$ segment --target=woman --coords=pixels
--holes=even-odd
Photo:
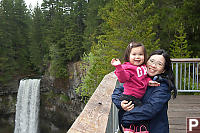
[[[171,96],[171,91],[173,91],[174,92],[173,97],[174,99],[176,97],[177,91],[174,84],[174,77],[171,65],[171,62],[170,57],[165,50],[155,50],[150,56],[147,61],[147,72],[150,77],[154,80],[160,83],[160,86],[154,87],[156,86],[148,86],[147,90],[145,94],[142,99],[143,104],[142,106],[138,106],[134,108],[134,105],[130,102],[124,101],[120,101],[120,96],[123,92],[123,87],[115,88],[115,89],[112,95],[112,100],[119,110],[119,123],[121,131],[122,131],[122,129],[121,124],[125,127],[127,127],[131,125],[132,124],[139,123],[142,121],[148,121],[149,123],[149,129],[150,133],[169,133],[169,128],[167,112],[168,106],[168,101],[170,100]]]

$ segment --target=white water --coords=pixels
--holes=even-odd
[[[27,80],[22,80],[21,79],[20,84],[17,97],[16,111],[15,118],[15,128],[14,133],[38,133],[38,119],[40,100],[40,79],[25,79]]]

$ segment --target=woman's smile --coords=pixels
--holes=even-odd
[[[152,55],[147,62],[147,72],[149,76],[154,76],[160,74],[164,72],[164,68],[165,60],[163,56],[161,55]]]
[[[155,71],[156,70],[152,69],[149,65],[148,72],[154,73]]]

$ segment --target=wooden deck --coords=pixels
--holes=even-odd
[[[186,117],[200,117],[200,95],[178,95],[176,99],[171,99],[169,103],[168,113],[170,128],[170,133],[185,133],[186,131]]]

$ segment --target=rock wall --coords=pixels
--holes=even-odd
[[[61,133],[66,133],[69,128],[85,106],[85,104],[80,101],[80,97],[75,93],[75,88],[80,84],[83,73],[80,68],[80,62],[72,63],[68,64],[69,72],[69,79],[58,79],[51,77],[45,76],[41,77],[40,90],[40,124],[39,122],[40,129],[40,133],[54,133],[52,132]],[[9,133],[13,133],[14,127],[15,112],[15,108],[17,93],[18,88],[20,79],[16,79],[6,86],[0,88],[0,127],[4,132]]]

